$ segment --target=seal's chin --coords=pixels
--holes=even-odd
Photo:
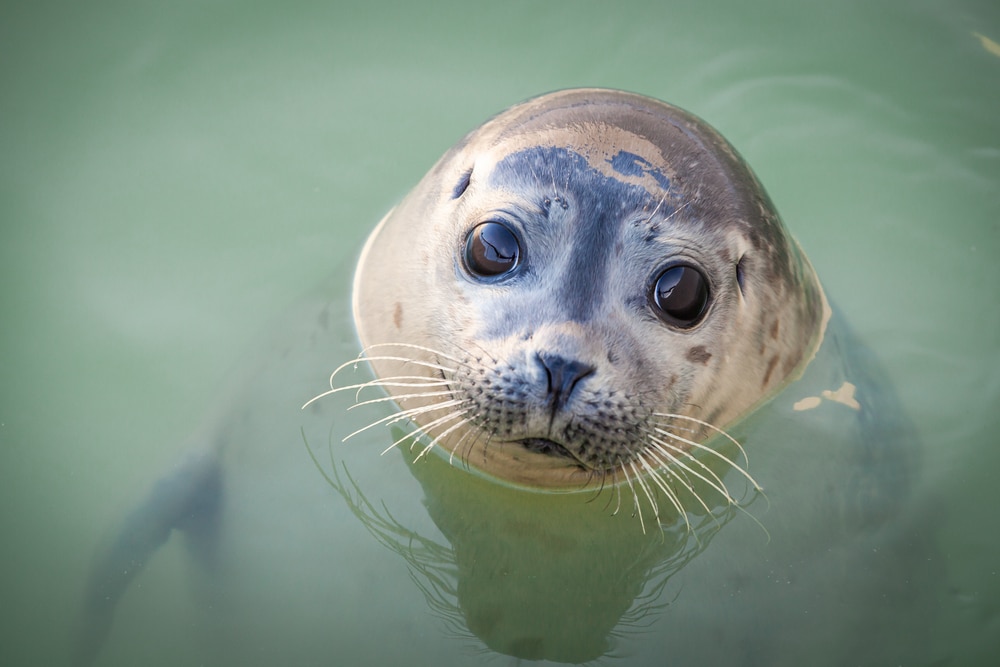
[[[530,451],[552,456],[567,458],[575,462],[578,462],[575,456],[564,446],[554,441],[544,438],[527,438],[517,441],[523,446]]]

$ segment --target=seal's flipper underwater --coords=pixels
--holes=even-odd
[[[113,642],[116,650],[138,650],[140,660],[156,654],[162,664],[182,664],[208,656],[208,664],[256,664],[269,656],[239,647],[247,642],[245,623],[254,604],[260,605],[260,578],[247,583],[245,573],[263,561],[278,572],[265,572],[263,579],[292,591],[299,582],[281,578],[301,551],[311,557],[309,548],[298,549],[297,516],[304,505],[324,503],[329,497],[302,449],[302,422],[321,423],[325,432],[336,415],[320,404],[304,414],[299,407],[328,373],[323,368],[330,360],[356,354],[356,344],[349,332],[347,296],[320,285],[278,316],[279,326],[262,340],[257,353],[245,354],[218,389],[217,396],[187,437],[177,442],[156,442],[155,433],[142,441],[179,451],[177,463],[145,486],[148,490],[108,528],[91,559],[84,583],[68,662],[83,667],[111,657],[104,644]],[[157,636],[171,637],[181,630],[193,636],[173,639],[157,649],[131,646],[135,634],[164,619],[142,615],[131,625],[114,619],[124,602],[164,609],[164,618],[170,618],[169,604],[182,606],[183,622]],[[155,560],[158,553],[167,545],[180,546],[181,560],[192,566],[181,574],[182,581],[168,589],[178,593],[168,601],[136,595],[145,577],[170,571]],[[351,267],[338,265],[332,272],[331,281],[342,286]],[[325,544],[322,536],[308,535],[310,547]],[[126,628],[123,642],[114,634]],[[136,656],[111,658],[131,662]],[[179,655],[167,652],[177,647]]]
[[[223,497],[223,474],[218,447],[193,452],[177,466],[155,482],[149,493],[138,506],[129,513],[110,541],[96,555],[85,586],[83,606],[72,659],[74,665],[84,666],[91,664],[99,653],[111,628],[116,607],[131,583],[141,572],[158,549],[163,546],[175,531],[184,533],[189,551],[204,567],[214,567]]]

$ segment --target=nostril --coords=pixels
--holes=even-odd
[[[559,355],[542,353],[536,356],[545,370],[547,375],[549,402],[556,408],[560,407],[566,403],[578,383],[596,370],[594,366],[572,359],[567,359]]]

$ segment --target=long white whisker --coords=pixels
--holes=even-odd
[[[685,201],[682,205],[678,207],[669,215],[665,219],[665,221],[669,221],[675,216],[684,210],[692,204],[692,200],[688,199],[690,200]]]
[[[353,432],[341,440],[345,442],[351,438],[369,429],[382,424],[390,425],[408,419],[430,412],[463,405],[470,403],[461,399],[455,399],[431,405],[415,407],[385,416],[368,425]]]
[[[685,480],[678,476],[672,468],[671,463],[675,461],[671,456],[668,461],[660,457],[662,452],[656,451],[651,451],[646,454],[653,458],[662,468],[663,472],[680,481],[705,511],[709,515],[715,515],[707,504],[691,485]],[[658,484],[663,491],[669,495],[673,495],[676,499],[675,508],[679,503],[679,499],[673,489],[668,489]],[[652,472],[654,478],[663,481],[659,470],[654,468]],[[684,514],[684,520],[690,530],[691,527],[685,511]],[[679,506],[678,511],[683,511]],[[729,499],[728,495],[724,494]]]
[[[691,447],[707,453],[714,456],[723,461],[736,470],[748,480],[754,487],[758,491],[762,491],[762,488],[748,472],[731,459],[714,449],[692,440],[666,430],[663,427],[659,426],[654,428],[657,433],[685,444]],[[706,423],[710,428],[720,433],[735,444],[743,454],[744,458],[747,458],[745,452],[740,444],[728,434]],[[689,418],[695,421],[700,421],[693,418]],[[671,416],[669,415],[659,415],[662,416]]]
[[[747,464],[749,466],[749,459],[744,449],[740,443],[727,432],[708,422],[691,416],[673,413],[658,413],[654,412],[652,416],[665,417],[677,420],[685,420],[690,421],[706,428],[724,437],[737,447]]]
[[[368,351],[378,348],[391,347],[396,347],[413,349],[427,352],[437,357],[443,358],[461,365],[465,365],[463,361],[455,357],[442,352],[442,351],[417,344],[401,342],[395,342],[393,343],[380,343],[367,346],[362,353],[367,358]]]
[[[729,508],[737,510],[749,517],[755,523],[759,526],[770,539],[770,535],[765,526],[735,499],[731,495],[723,483],[724,492],[717,489],[727,500],[729,504]],[[706,511],[708,515],[712,517],[717,525],[719,525],[719,520],[715,513],[707,505],[698,493],[694,489],[689,487],[689,491]],[[684,450],[678,450],[683,452],[690,458],[690,453]],[[657,456],[653,451],[648,454],[657,458]],[[670,460],[676,460],[672,455]]]
[[[728,488],[716,474],[702,462],[692,455],[689,450],[669,443],[650,436],[654,442],[659,443],[655,449],[646,453],[663,463],[668,463],[660,458],[659,454],[666,456],[676,465],[683,467],[724,496],[731,507],[750,517],[764,532],[770,539],[770,534],[760,521],[749,512],[733,497]],[[727,457],[711,448],[660,428],[654,428],[655,431],[669,438],[676,440],[696,449],[707,452],[726,462],[731,467],[738,471],[751,483],[755,490],[762,493],[763,489],[745,470]],[[664,448],[678,452],[697,464],[718,482],[717,486],[694,470],[683,465],[679,459],[668,452]],[[688,487],[694,496],[709,515],[714,517],[715,513],[710,510],[704,501],[692,488]],[[708,427],[721,433],[734,442],[734,438],[709,424]],[[692,421],[699,422],[701,421],[691,417]]]
[[[683,519],[687,528],[688,532],[693,532],[687,514],[674,490],[669,487],[662,478],[661,473],[644,459],[640,459],[641,464],[648,472],[655,485],[664,493],[670,503]],[[665,469],[667,473],[676,477],[675,473],[667,467]],[[692,490],[692,494],[701,502],[701,500]]]
[[[423,367],[448,373],[454,373],[455,369],[444,365],[424,360],[407,357],[387,355],[380,355],[378,356],[361,356],[351,361],[345,362],[333,370],[330,376],[330,386],[333,387],[335,377],[344,369],[352,366],[356,366],[362,362],[366,361],[370,362],[375,361],[394,361]]]
[[[641,507],[632,477],[628,474],[628,470],[623,464],[622,469],[633,498],[633,502],[636,509],[636,513],[638,516],[643,534],[646,533]]]
[[[404,388],[428,388],[446,386],[451,386],[447,380],[433,380],[429,378],[418,376],[397,376],[391,378],[374,380],[354,386],[357,390],[355,394],[355,402],[359,401],[361,392],[366,388],[375,387],[385,388],[389,387]]]
[[[398,403],[402,400],[414,398],[433,398],[443,396],[451,396],[452,392],[448,389],[443,391],[438,391],[396,395],[383,396],[355,403],[348,408],[349,410],[368,405],[377,404],[389,401],[394,401]]]
[[[404,387],[408,388],[448,386],[448,380],[436,379],[424,376],[395,376],[388,378],[379,378],[365,382],[333,388],[325,391],[307,401],[301,408],[304,409],[314,402],[320,399],[330,395],[350,390],[356,390],[355,400],[357,401],[361,391],[367,388],[378,387]]]
[[[317,401],[338,391],[337,389],[330,389],[319,394],[311,398],[306,402],[302,405],[300,409],[304,410],[312,404]]]
[[[434,378],[426,376],[409,376],[404,375],[382,378],[375,378],[365,382],[339,387],[334,391],[342,391],[352,389],[357,389],[356,397],[365,389],[375,387],[422,387],[445,386],[449,384],[447,380],[439,378]]]
[[[621,508],[621,488],[623,485],[617,478],[617,470],[620,468],[627,481],[627,472],[624,468],[624,466],[619,458],[617,465],[613,472],[612,488],[614,489],[617,497],[617,502],[614,511],[610,514],[616,517]]]
[[[472,417],[466,417],[457,423],[452,425],[440,434],[434,437],[423,449],[414,460],[418,461],[440,443],[443,438],[456,429],[461,427],[471,421]],[[453,464],[454,449],[449,456],[449,464]],[[461,416],[467,413],[464,411],[453,416]]]
[[[637,469],[633,459],[627,463],[632,470],[633,476],[630,480],[630,487],[632,488],[633,498],[643,534],[646,534],[645,524],[641,508],[641,504],[638,495],[632,482],[638,483],[641,488],[650,500],[654,512],[654,516],[658,516],[656,505],[651,496],[648,488],[643,481],[641,473]]]
[[[362,362],[385,361],[394,361],[417,366],[425,367],[430,369],[449,373],[453,373],[455,369],[435,362],[411,357],[406,357],[394,355],[379,355],[371,356],[362,351],[355,359],[343,363],[336,367],[331,373],[329,377],[330,386],[333,387],[335,377],[345,369],[352,367],[356,371]]]
[[[456,454],[470,436],[477,432],[476,429],[468,429],[456,441],[448,454],[449,465],[454,465],[454,459]],[[465,418],[462,422],[455,424],[439,436],[438,440],[446,436],[455,429],[463,426],[473,421],[474,416]],[[460,462],[468,466],[468,462],[463,453],[460,457]],[[470,410],[466,410],[463,414],[469,414]]]
[[[695,457],[687,450],[668,443],[650,434],[650,439],[656,446],[655,450],[667,458],[670,463],[684,470],[710,486],[731,503],[735,502],[724,483],[718,475],[702,462]],[[685,456],[707,472],[711,479],[700,473],[672,454],[668,450],[674,451]],[[690,491],[694,491],[690,485],[686,485]],[[662,459],[660,463],[666,463]]]
[[[467,413],[456,410],[434,420],[425,425],[418,428],[418,431],[429,435],[428,431],[438,425],[462,416]],[[381,455],[385,454],[400,444],[408,439],[415,438],[416,433],[410,432],[405,435],[394,442],[382,451]],[[421,458],[418,455],[417,459]]]
[[[468,417],[450,427],[434,440],[438,441],[445,437],[454,430],[463,426],[473,420],[473,417]],[[455,453],[462,442],[470,435],[471,431],[467,431],[459,440],[451,450],[449,454],[449,464],[454,465],[453,461],[454,459]],[[463,414],[467,414],[464,411]]]
[[[645,475],[639,474],[637,468],[633,466],[633,470],[637,470],[637,481],[645,494],[651,505],[651,508],[654,514],[654,519],[658,520],[660,519],[658,504],[655,494],[651,492],[651,490],[645,480]],[[641,460],[640,463],[644,463]]]
[[[665,201],[668,196],[668,191],[664,191],[662,196],[660,198],[653,210],[649,215],[646,220],[646,222],[651,221]],[[670,216],[665,219],[669,220]]]
[[[615,484],[617,498],[615,512],[612,514],[617,515],[621,507],[622,501],[621,484]],[[626,474],[626,480],[627,478],[627,472]]]

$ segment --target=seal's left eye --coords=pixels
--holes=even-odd
[[[520,254],[520,247],[516,236],[506,225],[495,221],[489,221],[480,224],[474,228],[467,238],[464,255],[465,265],[472,274],[485,278],[497,277],[513,270],[517,265]]]
[[[669,324],[682,328],[689,328],[698,323],[705,312],[709,301],[709,293],[706,279],[698,269],[687,265],[674,265],[661,273],[654,284],[650,300],[659,317]]]

